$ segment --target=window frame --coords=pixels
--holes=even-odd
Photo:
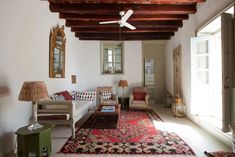
[[[124,43],[121,41],[103,41],[105,42],[101,42],[101,48],[100,52],[101,58],[101,62],[100,66],[101,70],[101,74],[124,74]],[[115,50],[116,48],[120,48],[121,46],[121,55],[120,66],[120,70],[115,70],[116,65],[115,65],[117,61],[115,59],[116,55],[115,54]],[[105,53],[104,55],[105,51],[104,52],[105,48],[112,49],[112,62],[109,63],[107,59],[107,62],[105,63]],[[110,71],[105,68],[105,64],[111,64],[112,64]],[[107,50],[107,52],[107,58],[109,55]]]

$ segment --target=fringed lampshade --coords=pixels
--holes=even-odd
[[[18,100],[23,101],[38,101],[43,99],[47,99],[48,97],[48,93],[45,83],[42,81],[28,81],[24,82],[24,83],[22,87],[19,95]]]
[[[120,79],[119,84],[118,86],[123,88],[123,97],[124,95],[124,87],[128,87],[128,83],[127,80],[121,80]]]
[[[33,107],[33,116],[34,120],[33,124],[28,127],[29,130],[35,130],[35,129],[43,127],[42,125],[38,124],[37,119],[37,101],[45,99],[49,98],[48,97],[48,92],[45,83],[42,81],[25,81],[23,85],[20,92],[18,99],[18,100],[23,101],[32,101]]]

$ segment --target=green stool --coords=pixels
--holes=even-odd
[[[28,130],[28,126],[27,126],[20,128],[16,131],[17,137],[17,157],[49,157],[51,153],[51,130],[53,126],[54,125],[48,124],[43,124],[43,127],[32,131]]]

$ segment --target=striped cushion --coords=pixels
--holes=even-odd
[[[64,95],[60,95],[54,94],[55,95],[51,95],[50,98],[53,100],[58,100],[56,101],[61,100],[65,100],[63,96]]]

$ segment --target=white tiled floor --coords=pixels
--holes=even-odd
[[[171,109],[167,108],[165,108],[161,105],[152,105],[149,107],[154,109],[153,110],[165,121],[163,122],[155,122],[155,124],[156,128],[160,130],[164,130],[177,133],[188,145],[190,145],[198,157],[204,157],[203,153],[205,150],[208,151],[230,150],[230,148],[228,148],[222,143],[215,138],[214,138],[206,132],[201,129],[194,124],[192,122],[185,118],[175,118],[172,116]],[[81,157],[96,156],[94,155],[66,155],[57,153],[66,141],[71,135],[71,131],[69,126],[57,126],[53,128],[52,135],[52,157],[61,157],[65,156],[72,157],[78,156]],[[132,156],[142,157],[142,155],[98,155],[99,157],[103,156],[122,157],[120,156],[127,157],[134,157]],[[152,157],[151,155],[147,155],[147,157]]]

